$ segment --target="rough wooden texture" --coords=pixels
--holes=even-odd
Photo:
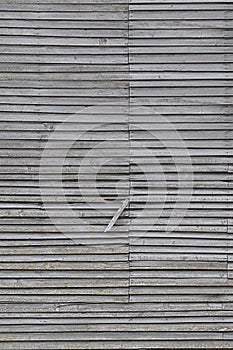
[[[0,0],[0,220],[0,350],[32,349],[126,349],[171,349],[233,349],[233,256],[232,183],[233,175],[232,58],[232,19],[233,1],[227,0]],[[56,161],[61,155],[56,147],[43,172],[43,180],[47,187],[47,201],[53,210],[53,216],[65,232],[61,233],[46,212],[39,184],[40,160],[46,143],[55,129],[73,113],[78,113],[76,121],[71,121],[62,136],[61,149],[66,149],[72,134],[92,128],[73,145],[64,163],[63,172],[64,192],[75,215],[84,221],[78,225],[65,206],[60,190]],[[93,185],[93,171],[98,171],[98,165],[108,156],[109,146],[103,147],[95,157],[87,153],[106,139],[111,139],[112,161],[104,165],[98,176],[98,196]],[[188,176],[187,163],[179,143],[167,125],[173,125],[187,149],[192,161],[193,178]],[[126,197],[130,202],[108,232],[104,232]],[[105,112],[89,116],[85,109],[97,105],[105,105]],[[146,114],[127,114],[129,106],[146,106]],[[192,186],[193,194],[187,211],[186,206]],[[160,115],[166,118],[167,124],[162,126]],[[83,157],[89,158],[90,163],[82,165]],[[85,203],[87,198],[93,203],[94,208]],[[179,206],[175,207],[180,186]],[[83,181],[76,175],[80,169]],[[147,201],[146,211],[139,217]],[[106,207],[101,198],[109,202]]]
[[[167,322],[160,327],[167,342],[161,342],[161,333],[157,333],[157,341],[153,340],[154,333],[152,329],[156,322],[144,312],[145,328],[145,339],[150,334],[151,343],[138,344],[139,348],[198,348],[231,348],[233,344],[225,343],[232,338],[225,318],[218,324],[217,319],[217,310],[213,311],[215,323],[215,334],[211,324],[203,314],[200,305],[207,311],[205,302],[216,302],[216,306],[229,311],[231,302],[233,270],[231,261],[232,247],[230,219],[232,215],[231,196],[232,192],[230,166],[232,159],[232,98],[230,77],[232,70],[229,60],[231,53],[231,36],[228,28],[232,6],[232,2],[210,1],[144,1],[130,0],[130,33],[129,37],[130,55],[130,96],[131,102],[145,105],[165,116],[173,124],[189,150],[193,165],[193,183],[189,181],[183,183],[183,199],[174,214],[175,219],[183,215],[189,187],[193,185],[193,194],[190,205],[178,227],[171,232],[166,224],[175,202],[176,182],[178,178],[166,151],[160,141],[154,142],[153,137],[141,129],[156,130],[156,121],[152,112],[144,122],[138,117],[133,119],[140,129],[132,128],[131,134],[134,159],[149,173],[148,178],[153,183],[150,193],[150,204],[143,218],[135,220],[130,229],[130,301],[136,305],[150,303],[164,307],[164,316]],[[131,169],[132,183],[137,190],[137,194],[131,207],[130,217],[136,217],[140,211],[140,196],[144,194],[145,201],[147,188],[145,179],[135,165]],[[159,172],[159,168],[152,167],[153,157],[136,148],[138,140],[143,140],[146,147],[155,148],[166,179],[166,185]],[[167,190],[168,196],[163,212],[156,224],[148,233],[147,230],[155,215],[159,215],[162,197]],[[174,154],[179,156],[179,148],[166,131],[161,131],[159,136],[163,140],[169,140]],[[222,207],[217,209],[220,203],[219,190],[224,187]],[[176,164],[183,163],[180,169],[185,172],[185,161],[176,157]],[[166,308],[166,303],[171,303],[168,315]],[[175,316],[177,311],[181,313],[180,319]],[[176,222],[173,218],[170,227]],[[196,315],[201,317],[198,321]]]

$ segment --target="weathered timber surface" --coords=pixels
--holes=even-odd
[[[233,77],[232,0],[0,0],[0,350],[31,349],[145,350],[198,349],[233,349],[233,228],[232,209],[233,152],[232,81]],[[54,131],[68,120],[66,126],[50,144],[51,155],[41,170],[40,165],[44,150]],[[63,164],[63,193],[61,193],[58,162],[77,133],[78,137],[73,143]],[[107,233],[106,229],[125,200],[127,205]],[[47,199],[41,196],[40,170]],[[73,215],[65,204],[64,195]],[[48,206],[53,213],[49,217]]]

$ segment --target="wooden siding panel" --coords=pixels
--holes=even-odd
[[[231,135],[232,125],[232,99],[230,78],[232,69],[230,61],[231,49],[230,11],[232,7],[231,2],[211,1],[144,1],[130,0],[130,99],[132,104],[146,106],[149,112],[132,118],[133,126],[130,133],[133,161],[142,167],[144,174],[140,172],[137,166],[133,165],[130,171],[133,199],[130,209],[133,223],[130,228],[130,302],[137,306],[149,303],[163,307],[166,323],[161,323],[144,312],[144,320],[137,323],[151,340],[150,344],[143,344],[145,348],[209,348],[232,347],[223,340],[231,338],[225,317],[219,324],[216,319],[214,330],[200,307],[200,303],[214,305],[231,311],[230,303],[232,292],[232,265],[227,263],[232,253],[232,244],[229,225],[231,214],[231,176],[229,169],[232,153]],[[184,142],[192,161],[193,178],[188,178],[179,184],[177,171],[188,172],[187,164],[179,142],[165,124],[159,129],[160,120],[173,125],[179,136]],[[139,217],[142,203],[147,200],[147,190],[149,194],[149,204],[143,218]],[[173,211],[177,198],[178,187],[182,187],[182,195],[179,199],[179,207]],[[193,192],[188,210],[185,209],[191,187]],[[151,150],[153,154],[149,154],[139,147],[139,142]],[[159,332],[163,332],[167,342],[162,343]],[[153,166],[153,156],[160,165]],[[151,182],[149,191],[145,177]],[[186,344],[180,342],[180,338],[187,339]],[[170,309],[166,310],[166,303],[170,303]],[[176,228],[177,217],[181,220]],[[155,328],[158,338],[154,339]],[[222,201],[221,209],[217,205]],[[170,218],[170,227],[166,226]],[[220,188],[224,189],[220,196]],[[151,225],[158,218],[155,225]],[[160,212],[163,203],[164,209]]]
[[[128,304],[129,282],[128,212],[118,222],[110,234],[103,232],[117,208],[117,203],[112,201],[116,195],[116,181],[122,180],[117,189],[117,195],[126,197],[129,186],[129,160],[121,158],[126,151],[124,144],[128,139],[127,117],[107,106],[118,103],[126,106],[128,99],[128,5],[126,1],[84,1],[80,3],[61,1],[52,2],[19,1],[7,2],[1,1],[0,8],[1,45],[0,62],[1,80],[0,119],[1,129],[0,172],[4,179],[0,190],[1,194],[0,254],[1,258],[0,277],[0,312],[10,317],[12,322],[2,324],[0,335],[0,349],[14,348],[80,348],[85,340],[93,350],[100,339],[109,339],[112,343],[120,330],[127,332],[127,324],[122,326],[115,314],[125,317],[125,312],[120,307]],[[60,232],[49,217],[42,199],[39,180],[40,163],[45,145],[55,129],[73,113],[77,114],[76,118],[63,133],[61,147],[68,148],[70,137],[76,131],[91,129],[73,144],[63,169],[66,195],[76,215],[83,218],[83,224],[78,226],[63,207],[63,200],[59,195],[59,177],[56,171],[56,160],[50,158],[43,177],[44,184],[51,190],[46,199],[55,207],[54,215],[58,218],[66,235]],[[98,181],[100,195],[109,201],[109,207],[103,205],[94,191],[92,169],[81,165],[86,153],[107,138],[111,138],[116,161],[103,167],[99,174]],[[101,104],[106,106],[103,113],[95,113],[90,117],[87,107]],[[98,164],[104,160],[108,151],[106,146],[101,152],[98,159],[90,164],[98,169]],[[80,167],[85,178],[81,192],[77,175]],[[94,202],[98,212],[85,203],[84,193]],[[60,157],[60,149],[54,148],[54,157]],[[85,220],[95,228],[92,232]]]
[[[233,140],[232,117],[232,0],[225,0],[82,0],[0,0],[0,7],[0,227],[0,349],[126,349],[233,349],[233,303],[232,186],[232,144]],[[42,199],[39,180],[40,162],[44,147],[55,129],[73,113],[77,118],[62,135],[61,149],[68,147],[71,133],[91,129],[72,145],[63,167],[64,192],[75,214],[85,220],[78,226],[74,218],[70,217],[58,187],[60,178],[56,170],[56,158],[60,156],[60,149],[55,149],[44,170],[43,180],[47,187],[47,201],[53,204],[53,214],[66,234],[62,234],[48,215]],[[106,139],[111,139],[111,147],[114,151],[114,161],[104,167],[98,175],[99,197],[93,188],[93,173],[108,154],[108,146],[102,148],[97,158],[86,154]],[[187,173],[187,163],[179,142],[169,128],[172,124],[184,144],[192,161],[193,176],[178,183],[180,173]],[[110,232],[103,232],[119,207],[120,200],[130,196],[130,203]],[[77,174],[79,169],[86,180],[80,185]],[[90,158],[91,166],[82,164],[83,157]],[[179,186],[183,188],[174,211]],[[88,197],[95,204],[93,209],[84,199]],[[161,127],[161,120],[166,122],[168,129]],[[108,201],[107,207],[102,203],[101,197]],[[135,111],[128,115],[128,105]],[[141,212],[147,201],[147,206],[141,218]],[[97,105],[94,109],[90,118],[89,109]],[[188,211],[185,203],[190,200]]]

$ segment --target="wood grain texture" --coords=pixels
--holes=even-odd
[[[149,107],[151,112],[144,119],[139,115],[132,118],[134,125],[131,129],[132,149],[131,153],[135,163],[142,167],[150,183],[149,204],[143,218],[139,218],[141,201],[146,201],[148,188],[145,176],[135,164],[131,168],[131,179],[135,194],[130,213],[133,223],[130,227],[130,301],[136,305],[148,302],[163,307],[167,302],[175,303],[183,315],[193,321],[194,310],[201,315],[198,303],[217,302],[230,310],[232,267],[230,261],[232,245],[230,231],[232,180],[230,176],[231,143],[232,117],[229,113],[232,108],[232,99],[228,83],[232,70],[229,60],[231,54],[230,33],[228,29],[232,2],[210,1],[146,1],[130,0],[130,8],[130,98],[132,103]],[[200,348],[205,347],[209,349],[232,346],[224,343],[224,339],[231,339],[224,319],[215,329],[215,336],[207,320],[203,316],[201,329],[195,322],[190,328],[187,319],[182,324],[182,318],[172,320],[171,314],[175,317],[177,309],[173,309],[167,319],[167,325],[162,324],[167,343],[161,343],[159,339],[153,341],[152,319],[145,315],[146,328],[145,333],[151,336],[151,344],[143,344],[143,348]],[[176,165],[183,172],[189,173],[184,159],[179,158],[180,146],[175,136],[169,129],[159,127],[160,115],[165,116],[167,121],[173,125],[187,148],[193,164],[193,180],[186,179],[181,185],[183,194],[179,207],[172,213],[177,197],[174,192],[179,189]],[[173,321],[182,332],[189,328],[189,338],[185,345],[177,340]],[[216,210],[219,202],[218,193],[221,180],[225,181],[226,192],[223,196],[222,209]],[[194,188],[188,211],[184,209],[190,186]],[[151,150],[151,154],[139,148],[139,142]],[[229,164],[219,172],[223,160],[222,155]],[[163,196],[167,195],[163,211],[160,213]],[[166,148],[167,144],[173,157],[173,166]],[[161,166],[153,166],[153,156]],[[209,162],[215,162],[214,167],[208,170]],[[176,228],[176,219],[184,215]],[[154,217],[158,218],[152,229],[149,224],[154,222]],[[172,214],[169,228],[165,226]],[[184,342],[185,333],[179,333]],[[219,118],[214,116],[219,110]],[[211,344],[214,336],[216,342]],[[212,270],[212,264],[217,264]]]
[[[107,350],[233,349],[233,224],[232,215],[233,143],[232,110],[233,80],[232,21],[233,1],[228,0],[0,0],[0,349],[68,349]],[[49,144],[52,153],[42,171],[43,185],[47,188],[46,203],[42,199],[39,178],[40,164],[43,151],[54,130],[75,113],[76,120],[69,121],[60,135],[61,141]],[[62,173],[64,193],[75,216],[71,216],[60,190],[60,177],[57,163],[77,132],[83,133],[73,144],[65,160]],[[129,204],[117,219],[109,232],[104,232],[126,197]],[[111,141],[99,150],[98,145],[107,139]],[[48,202],[52,213],[52,219],[45,208]],[[97,181],[93,183],[93,171],[98,173]],[[192,168],[188,167],[187,153],[192,163]],[[137,111],[129,115],[128,106]],[[105,164],[110,151],[112,159]],[[77,225],[76,216],[83,219]],[[97,154],[88,153],[97,148]]]

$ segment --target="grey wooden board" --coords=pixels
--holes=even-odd
[[[232,58],[232,15],[233,5],[231,0],[117,0],[113,1],[105,0],[0,0],[0,255],[0,349],[136,349],[232,349],[233,262],[232,179],[233,132],[232,123]],[[43,168],[43,183],[48,189],[46,198],[65,234],[52,223],[42,199],[39,184],[40,158],[47,141],[56,127],[73,113],[78,113],[77,123],[69,122],[58,148],[53,142],[53,157],[47,157],[48,166]],[[60,156],[60,149],[65,149],[77,130],[77,124],[80,130],[93,129],[73,144],[63,167],[64,190],[75,215],[84,219],[78,225],[64,205],[64,199],[59,192],[59,174],[56,163]],[[98,177],[99,196],[95,191],[92,174],[107,156],[111,150],[113,162],[103,167]],[[180,154],[182,148],[170,128],[171,124],[185,143],[193,165],[187,171],[187,159]],[[127,115],[128,103],[150,107],[146,114]],[[104,232],[122,203],[127,197],[130,203],[108,232]],[[107,144],[96,156],[86,154],[107,138],[111,139],[111,148]],[[106,105],[104,114],[97,111],[88,117],[85,108],[96,104]],[[190,175],[193,171],[193,178],[178,180],[177,167],[181,174]],[[159,115],[166,118],[168,128],[159,122]],[[179,199],[179,206],[175,208],[179,185],[182,189]],[[193,193],[188,210],[185,211],[191,188]],[[92,163],[81,166],[84,156]],[[146,175],[151,184],[148,196]],[[158,215],[166,194],[163,212]],[[118,104],[117,110],[112,111],[111,104]],[[168,143],[172,158],[163,143]],[[79,170],[84,181],[78,181]],[[108,199],[107,207],[100,198]],[[142,209],[147,201],[147,207],[142,216]],[[94,208],[90,207],[86,200],[91,200]]]
[[[231,54],[231,46],[227,47],[227,29],[230,17],[227,8],[233,4],[203,1],[196,2],[186,1],[132,1],[130,3],[130,69],[131,73],[130,92],[131,102],[145,105],[169,118],[184,139],[194,164],[211,155],[220,166],[220,143],[227,146],[222,152],[226,156],[231,147],[227,140],[227,128],[232,129],[232,119],[223,131],[224,135],[218,138],[217,133],[221,134],[221,123],[226,113],[225,106],[233,101],[227,99],[228,90],[224,89],[222,100],[220,90],[230,77],[227,72],[233,70],[227,62]],[[213,214],[208,209],[203,215],[203,223],[200,209],[192,222],[192,204],[186,214],[183,223],[172,232],[164,227],[163,215],[168,214],[167,205],[153,229],[146,230],[159,208],[159,203],[153,198],[142,218],[135,219],[130,228],[130,301],[136,304],[140,302],[163,303],[181,300],[186,301],[186,305],[211,298],[204,286],[225,286],[230,281],[231,269],[224,265],[222,270],[216,267],[213,276],[209,275],[207,265],[203,270],[195,265],[197,260],[209,262],[226,260],[230,245],[229,222],[226,218],[231,216],[228,204],[231,191],[231,180],[228,176],[229,165],[219,174],[222,179],[226,176],[226,186],[228,194],[223,201],[223,221],[216,223],[209,221]],[[151,112],[147,122],[136,118],[131,120],[140,128],[133,127],[131,133],[132,156],[135,163],[141,165],[151,182],[152,194],[156,184],[162,188],[167,187],[153,166],[153,158],[139,148],[137,142],[143,142],[144,146],[154,150],[163,168],[166,155],[162,142],[154,141],[154,137],[143,129],[154,131],[157,137],[168,141],[172,135],[160,130],[154,123],[155,118]],[[193,183],[194,193],[192,202],[197,200],[198,209],[211,197],[212,204],[216,199],[215,195],[197,196],[196,187],[201,186],[217,190],[218,171],[216,167],[205,175],[194,173]],[[140,212],[140,200],[146,200],[146,196],[139,197],[147,188],[145,179],[136,166],[131,166],[131,181],[137,193],[131,206],[131,216],[136,218]],[[207,110],[211,105],[219,110],[221,117],[212,124]],[[189,345],[176,345],[181,348],[206,346],[200,337],[200,345],[195,344],[194,337]],[[175,172],[166,178],[168,186],[174,186]],[[219,245],[214,232],[222,239],[225,235],[225,242]],[[186,287],[196,286],[189,297]],[[226,16],[218,17],[222,9],[226,9]],[[176,346],[174,341],[167,342],[172,349]],[[218,210],[213,210],[214,221],[218,216]],[[201,118],[198,119],[195,109],[200,109]],[[225,297],[220,292],[217,298],[223,301]],[[165,345],[158,344],[153,348],[165,348]],[[220,57],[225,50],[226,60]],[[202,165],[207,171],[208,161]],[[181,214],[182,210],[176,212],[176,218]],[[160,286],[164,286],[164,293],[160,290]],[[209,245],[207,237],[213,241]],[[173,148],[177,144],[173,139]],[[185,127],[189,135],[185,135]],[[206,347],[214,348],[213,344]]]

